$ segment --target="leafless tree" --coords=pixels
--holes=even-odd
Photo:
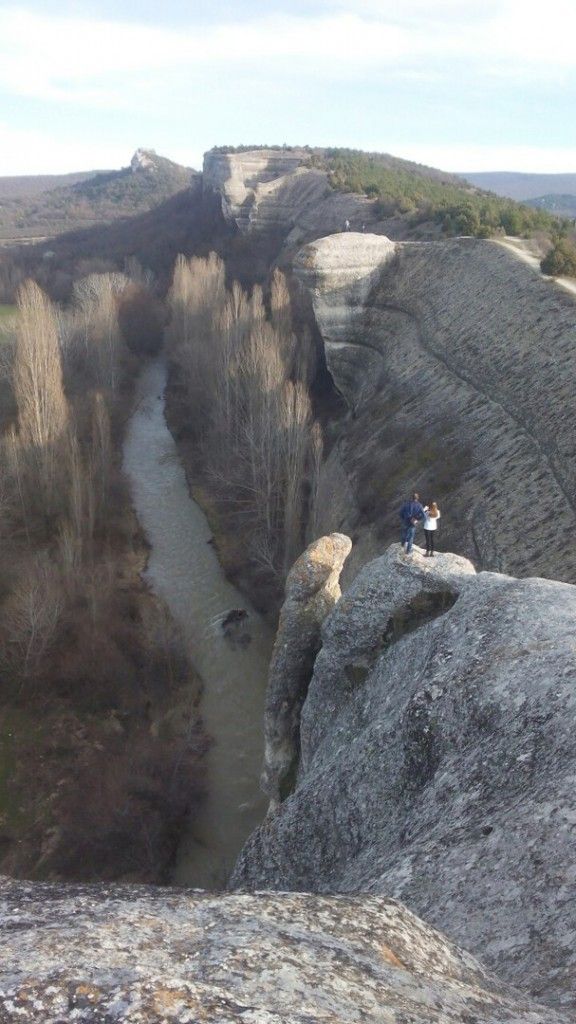
[[[292,328],[289,293],[283,275],[276,273],[272,279],[269,319],[261,287],[256,286],[249,298],[237,283],[226,290],[223,262],[212,254],[207,260],[178,258],[170,300],[172,316],[169,332],[170,349],[185,375],[192,418],[208,471],[222,501],[225,516],[250,536],[251,557],[265,572],[281,579],[302,549],[308,502],[309,477],[317,450],[319,428],[313,430],[311,403],[305,384],[297,378],[299,344]]]
[[[51,303],[35,283],[28,281],[20,288],[18,301],[19,309],[16,345],[13,368],[13,387],[18,410],[18,434],[19,452],[14,451],[21,480],[33,474],[32,486],[40,489],[40,496],[49,512],[57,503],[58,491],[61,486],[68,440],[69,420],[68,404],[64,392],[57,323]]]

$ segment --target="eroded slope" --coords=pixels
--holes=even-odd
[[[404,494],[416,487],[428,498],[436,498],[443,511],[439,544],[473,558],[483,567],[521,575],[534,574],[570,581],[576,580],[576,550],[573,541],[576,525],[576,303],[504,249],[488,241],[462,239],[424,243],[391,243],[385,250],[383,238],[352,234],[324,238],[302,249],[295,262],[295,272],[311,296],[330,371],[352,411],[326,469],[321,507],[330,511],[321,524],[324,530],[345,529],[357,540],[356,567],[397,535],[397,509]]]

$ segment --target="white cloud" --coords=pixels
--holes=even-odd
[[[14,94],[93,105],[114,105],[123,86],[126,97],[141,92],[142,80],[162,86],[163,75],[181,73],[191,80],[204,69],[249,67],[337,78],[356,72],[399,70],[423,75],[432,67],[449,77],[455,62],[468,62],[483,74],[552,75],[575,67],[576,7],[571,0],[549,0],[544,13],[524,0],[491,0],[482,9],[475,0],[407,0],[400,6],[389,1],[361,0],[312,16],[271,15],[257,20],[190,25],[177,29],[147,24],[73,17],[50,17],[15,7],[0,9],[0,84]]]
[[[274,16],[249,24],[226,24],[192,27],[180,31],[141,24],[67,18],[51,18],[16,9],[0,10],[0,81],[15,94],[64,98],[70,87],[79,88],[83,100],[93,103],[112,95],[107,83],[111,75],[123,81],[139,73],[153,76],[180,68],[193,71],[199,67],[297,60],[314,64],[357,62],[383,63],[404,58],[414,53],[414,41],[406,30],[381,22],[367,22],[354,15],[344,14],[318,18]]]

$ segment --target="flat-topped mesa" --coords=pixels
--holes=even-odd
[[[330,373],[354,414],[346,423],[323,471],[321,532],[339,529],[358,537],[352,559],[356,568],[397,536],[397,512],[402,496],[416,488],[443,507],[440,545],[463,552],[483,568],[576,582],[576,462],[573,449],[576,432],[576,408],[572,384],[576,376],[576,302],[502,247],[485,239],[462,238],[433,242],[388,242],[384,237],[350,233],[333,235],[308,244],[293,258],[294,271],[310,298]],[[346,480],[346,508],[334,490],[338,479]]]
[[[373,205],[366,197],[335,192],[330,187],[326,171],[304,166],[310,155],[306,150],[257,149],[243,152],[209,152],[205,154],[203,177],[205,194],[219,194],[224,218],[235,224],[242,233],[273,233],[282,237],[292,246],[330,231],[341,231],[346,220],[351,219],[360,226],[361,219],[370,221],[374,218]]]
[[[397,544],[362,570],[322,623],[321,642],[300,714],[299,733],[300,757],[295,789],[246,844],[232,879],[233,887],[340,893],[370,892],[395,896],[488,963],[511,982],[561,1008],[574,1004],[573,979],[576,968],[576,908],[571,892],[576,759],[576,664],[573,656],[576,627],[576,586],[540,579],[518,579],[485,572],[477,574],[468,560],[448,553],[429,560],[418,547],[410,559]]]
[[[258,216],[260,200],[269,198],[275,194],[285,181],[286,176],[296,172],[302,163],[302,154],[277,149],[245,151],[240,153],[206,152],[204,159],[203,179],[205,192],[216,192],[220,194],[224,216],[235,223],[241,231],[248,231],[254,224]],[[284,211],[276,208],[274,220],[283,220]]]

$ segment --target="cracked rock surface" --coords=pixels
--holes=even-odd
[[[566,1018],[528,1001],[486,972],[476,961],[394,901],[381,897],[327,897],[292,894],[222,895],[135,886],[80,886],[4,881],[0,881],[0,926],[2,933],[2,964],[0,976],[0,1020],[49,1024],[130,1022],[134,1024],[199,1024],[204,1021],[255,1024],[358,1024],[499,1024],[558,1024]]]

